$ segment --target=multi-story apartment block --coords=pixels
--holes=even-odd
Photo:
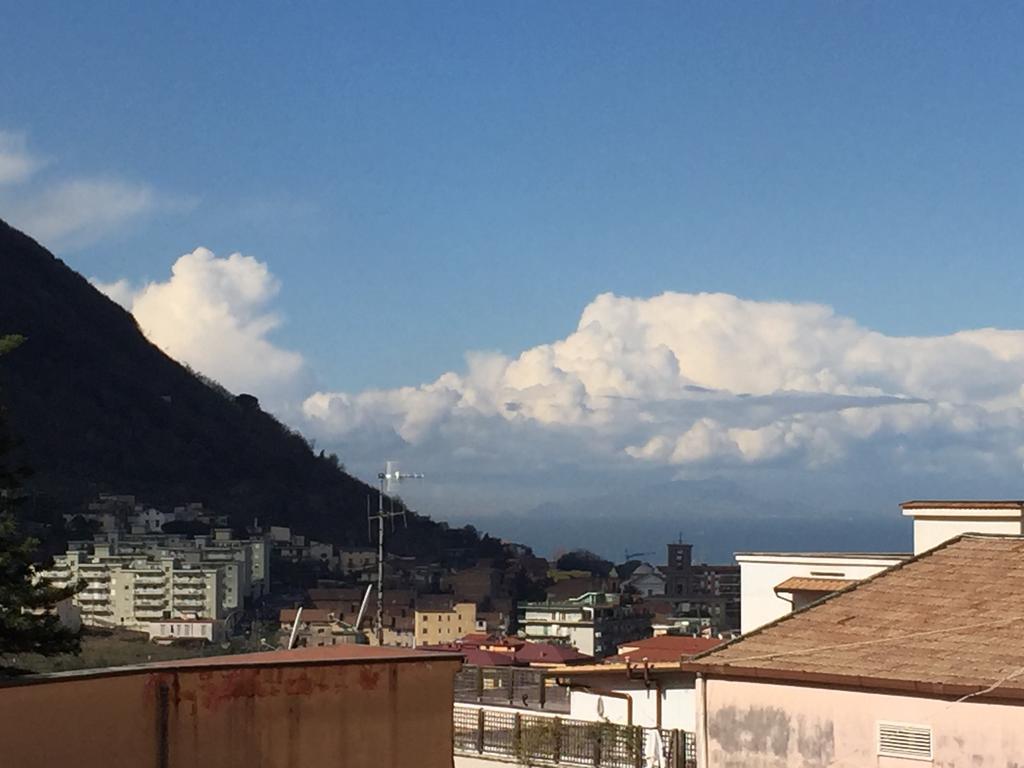
[[[220,569],[187,564],[173,557],[150,559],[121,556],[90,557],[78,550],[55,558],[54,567],[39,574],[57,585],[84,582],[84,589],[73,598],[81,613],[83,625],[143,629],[151,622],[170,619],[199,619],[220,620],[225,618],[222,597],[222,579]]]
[[[651,629],[650,615],[640,606],[619,604],[618,596],[601,593],[589,593],[578,598],[561,602],[525,603],[519,606],[519,636],[534,642],[554,642],[573,646],[583,654],[600,657],[615,653],[619,644],[649,636]]]
[[[269,591],[269,544],[263,538],[233,539],[230,529],[215,529],[212,535],[189,537],[166,533],[139,535],[101,534],[91,542],[71,542],[68,549],[100,557],[131,557],[147,559],[158,559],[169,556],[191,564],[221,569],[224,585],[221,592],[224,611],[228,613],[242,608],[248,599],[258,599]]]

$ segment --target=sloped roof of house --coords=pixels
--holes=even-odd
[[[581,653],[573,647],[549,643],[527,642],[515,652],[517,661],[533,664],[569,664],[593,661],[593,657]]]
[[[1024,588],[1024,536],[965,534],[826,597],[817,602],[685,663],[682,668],[723,676],[855,686],[860,688],[909,690],[931,695],[1024,698]]]
[[[464,646],[453,643],[419,646],[417,650],[425,652],[442,652],[459,654],[467,665],[486,667],[499,666],[517,666],[522,664],[515,659],[515,654],[482,650],[478,647],[472,646]]]
[[[705,652],[723,643],[720,639],[672,635],[662,635],[654,637],[623,643],[618,646],[619,654],[606,660],[610,663],[630,661],[638,663],[645,659],[650,662],[663,662],[678,661],[682,658]]]
[[[800,591],[828,593],[844,589],[857,583],[857,579],[847,579],[812,577],[790,577],[774,587],[775,592],[791,592]]]

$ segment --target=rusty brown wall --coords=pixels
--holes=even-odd
[[[21,768],[49,768],[60,765],[88,768],[127,766],[134,768],[306,768],[313,766],[384,768],[452,768],[452,690],[457,661],[317,665],[241,666],[228,669],[173,669],[0,687],[0,765]]]

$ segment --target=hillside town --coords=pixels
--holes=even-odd
[[[437,686],[454,697],[450,716],[455,765],[461,768],[528,763],[593,766],[830,765],[885,758],[931,760],[940,747],[958,760],[1017,748],[993,737],[1021,716],[1017,699],[1024,660],[1012,652],[1015,610],[993,599],[987,585],[1013,577],[1024,548],[1024,501],[910,500],[898,508],[913,536],[912,552],[736,552],[734,565],[693,563],[689,543],[667,543],[665,564],[593,562],[593,570],[560,568],[521,546],[506,544],[503,563],[486,560],[456,571],[385,555],[382,611],[377,615],[376,551],[368,547],[339,549],[277,527],[251,526],[243,539],[197,502],[162,512],[126,496],[102,496],[73,522],[96,532],[91,540],[74,541],[39,577],[61,585],[80,579],[85,586],[66,604],[54,607],[61,620],[93,630],[145,634],[151,644],[219,644],[276,614],[255,650],[260,664],[301,658],[305,648],[324,664],[345,660],[371,666],[401,658],[424,665],[432,659],[459,661]],[[315,564],[316,584],[301,589],[274,579],[275,564]],[[545,592],[543,599],[521,599],[513,585],[524,578]],[[964,656],[961,633],[973,625],[987,628]],[[975,705],[992,701],[982,715]],[[796,721],[798,739],[787,736]]]
[[[560,647],[596,659],[617,654],[620,644],[654,635],[729,638],[740,628],[740,566],[692,563],[691,544],[668,543],[666,564],[657,566],[635,559],[615,565],[586,552],[570,552],[552,563],[519,544],[504,544],[501,558],[481,558],[468,567],[457,568],[388,553],[378,570],[378,551],[370,546],[336,547],[277,526],[261,527],[257,519],[243,531],[232,530],[226,518],[195,502],[160,510],[129,495],[102,495],[81,512],[64,516],[71,531],[92,533],[91,538],[74,539],[38,577],[60,588],[80,582],[84,587],[58,607],[66,622],[94,629],[141,633],[158,644],[201,640],[215,645],[272,625],[253,647],[295,647],[363,643],[408,648],[460,647],[467,636],[509,637],[555,654]],[[383,605],[378,615],[378,596],[383,594]]]
[[[4,2],[0,16],[0,768],[1024,768],[1024,151],[1024,2],[629,2],[606,0],[68,3]]]

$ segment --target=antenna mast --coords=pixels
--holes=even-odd
[[[384,613],[383,580],[385,525],[385,520],[390,520],[393,528],[395,517],[402,517],[404,522],[406,513],[404,506],[401,512],[395,512],[392,501],[390,510],[385,512],[383,499],[386,493],[390,493],[397,484],[403,480],[424,478],[424,474],[414,473],[400,473],[395,462],[387,461],[383,472],[378,473],[380,488],[378,499],[378,509],[376,514],[367,514],[372,529],[372,522],[376,520],[378,527],[377,599],[377,604],[375,624],[375,632],[378,647],[383,645]]]

